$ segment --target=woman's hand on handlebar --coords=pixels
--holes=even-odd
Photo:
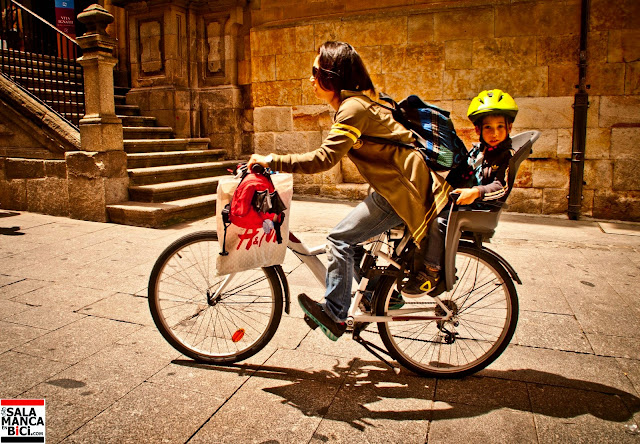
[[[253,165],[257,164],[260,165],[265,168],[268,168],[269,166],[270,159],[267,158],[271,156],[264,156],[257,154],[253,154],[247,163],[247,167],[251,172]]]
[[[453,190],[451,194],[458,194],[456,201],[457,205],[467,205],[472,203],[480,197],[480,190],[475,187],[471,188],[461,188]]]

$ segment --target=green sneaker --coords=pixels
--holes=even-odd
[[[389,309],[392,310],[398,309],[402,308],[405,304],[405,302],[401,294],[396,290],[394,290],[389,302]]]
[[[337,341],[340,336],[346,331],[346,323],[337,323],[327,315],[322,306],[308,297],[307,295],[303,293],[298,296],[299,305],[308,317],[320,327],[321,331],[330,339],[333,341]]]

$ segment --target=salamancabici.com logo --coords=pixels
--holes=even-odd
[[[45,404],[44,399],[36,400],[3,400],[0,401],[0,443],[44,443],[46,430],[45,423]]]

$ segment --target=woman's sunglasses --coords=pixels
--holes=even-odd
[[[324,68],[320,68],[313,65],[312,70],[312,78],[317,79],[318,74],[320,70],[328,74],[327,77],[333,77],[331,76],[340,77],[340,76],[341,75],[336,72]]]

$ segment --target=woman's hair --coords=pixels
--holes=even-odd
[[[318,49],[319,59],[319,69],[316,76],[316,80],[323,89],[332,91],[339,95],[342,90],[357,91],[364,91],[371,95],[375,95],[375,88],[364,64],[361,58],[354,48],[348,43],[333,41],[327,41]]]

